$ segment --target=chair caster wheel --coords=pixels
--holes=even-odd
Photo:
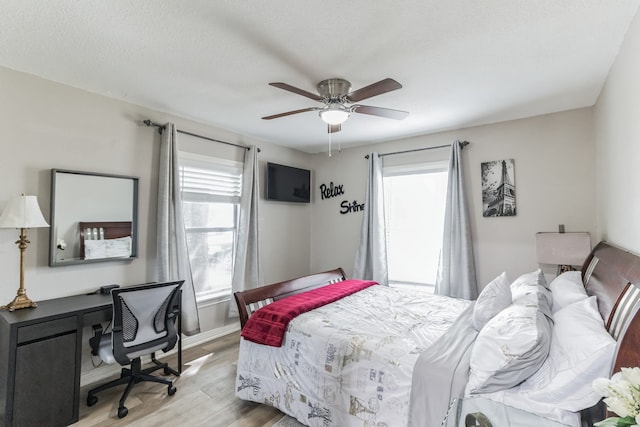
[[[120,407],[118,408],[118,412],[117,414],[119,418],[124,418],[128,413],[128,409],[125,407]]]
[[[168,375],[167,376],[171,374],[171,372],[169,368],[164,368],[163,371],[164,375]]]
[[[171,396],[175,394],[177,390],[176,387],[172,386],[169,386],[168,391],[168,395]]]
[[[91,407],[91,406],[95,405],[98,401],[98,397],[94,395],[88,395],[87,398],[87,406]]]

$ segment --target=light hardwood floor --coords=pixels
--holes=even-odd
[[[72,427],[130,426],[140,427],[180,426],[239,427],[270,427],[282,417],[282,413],[268,406],[240,400],[234,396],[236,364],[238,352],[239,333],[234,333],[209,342],[183,351],[183,374],[173,382],[178,390],[174,396],[168,396],[166,385],[154,383],[139,383],[133,389],[126,402],[129,414],[120,420],[116,414],[119,399],[123,390],[124,385],[98,393],[99,402],[91,407],[86,406],[86,394],[91,385],[84,387],[81,392],[79,422]],[[167,358],[171,366],[176,366],[176,355]],[[155,374],[162,375],[162,369]]]

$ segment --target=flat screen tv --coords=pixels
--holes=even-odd
[[[266,198],[268,200],[289,202],[310,203],[310,171],[308,170],[267,162],[267,175]]]

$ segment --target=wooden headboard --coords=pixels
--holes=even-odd
[[[619,371],[621,367],[627,367],[640,366],[640,316],[637,316],[640,303],[640,257],[627,251],[604,242],[600,242],[594,248],[584,263],[582,270],[583,281],[588,294],[597,296],[599,309],[608,331],[618,342],[617,353],[612,373]]]
[[[239,291],[234,293],[235,298],[239,312],[241,327],[243,327],[251,314],[259,308],[274,301],[296,294],[330,284],[345,280],[346,276],[342,268],[337,268],[331,270],[273,284],[244,291]]]
[[[87,229],[95,229],[99,230],[102,229],[104,233],[104,239],[114,239],[123,237],[132,236],[132,221],[124,221],[116,222],[112,221],[110,222],[79,222],[80,240],[80,255],[81,259],[85,259],[85,247],[84,243],[85,239],[85,233]]]

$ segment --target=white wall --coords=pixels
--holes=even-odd
[[[37,301],[93,291],[102,285],[114,283],[126,285],[153,280],[155,260],[155,216],[159,135],[156,129],[143,126],[140,121],[148,118],[160,123],[171,121],[179,128],[229,142],[258,145],[261,149],[260,166],[270,160],[301,167],[310,167],[310,158],[308,154],[260,141],[253,141],[223,129],[203,125],[10,70],[0,68],[0,126],[3,131],[0,141],[1,156],[0,179],[0,210],[4,209],[9,198],[22,192],[37,195],[46,220],[50,219],[50,169],[58,168],[135,176],[139,177],[139,238],[138,259],[131,261],[117,261],[74,266],[48,267],[49,229],[34,229],[27,231],[30,241],[25,260],[25,286],[30,297]],[[292,207],[284,204],[262,203],[260,217],[262,230],[261,251],[263,256],[264,280],[268,283],[309,273],[310,261],[310,227],[311,209],[309,205]],[[0,228],[0,303],[7,303],[14,297],[19,284],[19,251],[14,243],[18,236],[18,230]],[[211,329],[226,321],[224,308],[210,307],[201,313],[202,329]],[[226,146],[201,140],[194,141],[182,136],[186,146],[200,151],[229,150]]]
[[[370,151],[385,153],[417,148],[450,144],[455,138],[472,142],[463,151],[463,159],[470,200],[472,229],[479,286],[482,287],[505,269],[511,277],[537,268],[535,256],[535,232],[556,231],[559,224],[565,224],[567,231],[587,231],[595,234],[595,204],[592,193],[595,184],[594,165],[594,142],[591,109],[581,109],[526,119],[416,137],[404,140],[359,147],[336,153],[329,157],[325,154],[314,155],[313,165],[317,172],[312,219],[312,244],[311,271],[318,271],[341,266],[351,275],[359,237],[362,212],[340,215],[340,203],[344,200],[363,202],[366,183],[367,164],[363,156]],[[518,211],[516,217],[484,218],[482,212],[480,162],[511,158],[515,161],[515,179]],[[418,158],[438,160],[448,158],[448,148],[386,157],[385,162],[411,161]],[[318,185],[331,182],[344,185],[345,195],[320,201]]]
[[[598,227],[600,237],[634,252],[640,253],[640,179],[639,175],[640,153],[640,13],[633,20],[595,108],[596,130],[598,217]]]
[[[157,122],[173,121],[181,128],[223,140],[261,146],[260,165],[271,161],[312,169],[312,205],[303,205],[262,201],[260,215],[262,231],[261,249],[265,284],[341,265],[351,274],[363,213],[340,214],[340,203],[345,200],[363,202],[366,171],[365,154],[373,150],[381,153],[450,143],[454,138],[472,141],[463,151],[472,209],[471,214],[480,287],[505,269],[513,276],[536,267],[534,235],[538,231],[554,231],[561,222],[570,230],[596,233],[593,191],[595,184],[594,132],[591,108],[353,148],[333,153],[332,157],[322,154],[310,155],[264,142],[253,141],[233,133],[79,90],[6,69],[0,69],[0,95],[5,101],[0,107],[0,123],[5,131],[0,143],[3,153],[0,171],[0,210],[11,196],[24,192],[38,196],[45,217],[49,218],[50,168],[64,168],[140,176],[140,237],[139,258],[131,262],[117,262],[52,268],[48,267],[48,229],[29,230],[31,243],[26,256],[26,287],[32,299],[41,300],[91,291],[107,283],[134,284],[152,279],[155,259],[154,215],[159,135],[154,129],[140,125],[141,119],[150,118]],[[482,218],[481,209],[480,162],[505,158],[515,158],[518,216],[510,218]],[[620,57],[598,107],[599,140],[631,141],[639,133],[634,120],[629,119],[625,130],[614,137],[608,135],[622,125],[606,125],[628,109],[618,98],[624,97],[632,82],[636,87],[631,76],[616,68],[638,67],[637,49],[627,43]],[[18,281],[18,251],[15,244],[17,231],[0,229],[0,267],[4,274],[0,289],[0,297],[8,301],[14,296]],[[449,155],[446,149],[388,157],[386,161],[400,162],[418,157],[442,159]],[[321,201],[318,186],[331,181],[344,186],[345,195]],[[220,320],[220,312],[206,321],[205,330]],[[213,150],[216,144],[190,141],[206,150]],[[617,164],[604,163],[603,168],[618,169]],[[631,228],[633,216],[627,215],[625,220]],[[638,31],[635,23],[634,39],[637,45]],[[631,160],[622,165],[632,171]],[[637,110],[636,100],[627,100]],[[627,85],[617,89],[620,80]]]

